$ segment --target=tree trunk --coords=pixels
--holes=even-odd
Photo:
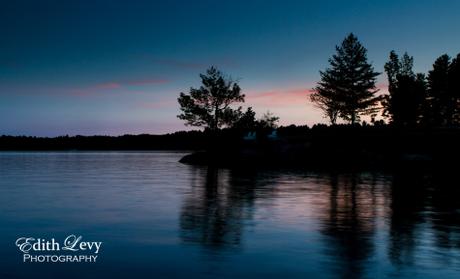
[[[218,108],[216,105],[214,115],[214,121],[213,125],[214,124],[212,129],[214,130],[212,131],[217,131],[218,129]]]
[[[351,123],[352,125],[355,124],[356,118],[356,113],[354,110],[351,114]]]

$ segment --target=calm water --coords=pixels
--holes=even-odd
[[[220,170],[183,165],[177,162],[183,153],[161,152],[142,153],[126,152],[89,153],[0,153],[0,278],[444,278],[460,278],[460,191],[458,183],[444,175],[413,173],[386,174],[376,173],[344,174],[310,173],[299,171],[252,171]],[[77,234],[89,241],[104,241],[96,263],[22,263],[22,254],[14,244],[19,236],[63,239],[70,234]]]

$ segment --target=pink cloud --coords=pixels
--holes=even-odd
[[[308,101],[308,95],[312,93],[312,89],[308,88],[291,88],[282,88],[265,91],[250,91],[247,93],[246,102],[250,104],[266,106],[272,106],[276,107],[283,106],[294,106],[305,105]]]
[[[73,89],[71,91],[73,95],[85,96],[97,93],[103,91],[107,91],[119,89],[123,87],[136,86],[155,85],[164,84],[170,81],[166,79],[161,79],[152,78],[148,79],[136,79],[132,80],[112,81],[105,82],[92,85],[84,87]]]
[[[280,88],[265,90],[252,90],[246,91],[246,102],[249,105],[259,105],[267,107],[288,107],[292,106],[293,107],[304,106],[311,102],[309,100],[309,95],[315,91],[313,91],[314,83],[313,85],[303,87],[289,86],[284,88]],[[380,83],[375,86],[379,89],[378,94],[384,94],[388,92],[388,84],[384,83]]]
[[[113,89],[120,88],[121,86],[121,84],[117,82],[106,82],[108,83],[104,83],[96,84],[97,85],[93,86],[93,89]]]
[[[178,106],[176,101],[170,100],[162,100],[164,101],[148,102],[143,102],[138,104],[137,106],[138,108],[147,109],[152,109],[169,108],[173,107]]]
[[[127,85],[140,86],[147,85],[164,84],[169,82],[169,80],[165,79],[143,79],[139,80],[131,80],[126,82]]]
[[[102,91],[113,90],[121,88],[122,86],[120,83],[116,82],[106,82],[104,83],[100,83],[93,85],[85,87],[73,89],[71,91],[72,94],[78,96],[88,96]]]
[[[313,107],[309,105],[309,96],[312,91],[312,86],[306,85],[308,86],[288,86],[283,88],[279,88],[264,90],[253,90],[245,91],[246,95],[246,100],[245,105],[253,107],[259,117],[268,110],[280,117],[280,125],[287,125],[294,124],[301,125],[310,124],[321,120],[321,116]]]

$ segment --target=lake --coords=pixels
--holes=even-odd
[[[0,152],[0,278],[444,278],[460,278],[460,186],[456,174],[426,173],[420,171],[392,173],[323,173],[298,170],[236,170],[189,166],[177,162],[185,153],[175,152]],[[82,240],[102,242],[96,263],[59,262],[37,263],[23,262],[23,254],[14,243],[19,237],[63,240],[69,235],[82,236]]]

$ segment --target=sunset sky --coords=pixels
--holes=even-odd
[[[245,106],[252,106],[259,115],[268,110],[281,117],[281,125],[296,124],[312,124],[326,121],[319,110],[313,107],[308,100],[309,91],[319,79],[319,71],[328,66],[328,60],[344,37],[353,31],[368,50],[368,57],[377,71],[383,72],[383,66],[392,48],[400,53],[407,51],[415,57],[415,71],[427,72],[436,57],[444,53],[454,56],[460,51],[460,1],[400,1],[306,1],[236,1],[51,1],[1,1],[0,16],[0,134],[47,136],[66,135],[163,133],[186,129],[176,115],[180,113],[177,101],[179,93],[200,85],[199,75],[213,64],[238,81],[246,96]],[[383,73],[379,78],[378,87],[386,91],[386,79]]]

